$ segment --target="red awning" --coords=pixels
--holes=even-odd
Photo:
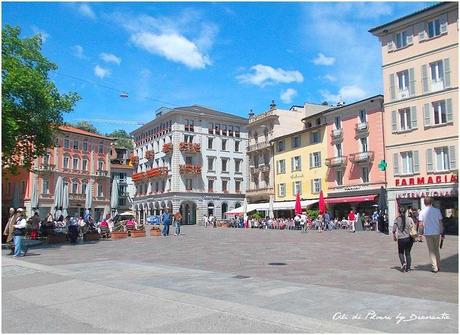
[[[360,202],[373,201],[376,199],[377,195],[367,195],[365,196],[343,197],[341,198],[329,198],[325,199],[327,205],[328,204],[341,203],[356,202]]]

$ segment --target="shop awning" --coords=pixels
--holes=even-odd
[[[367,195],[363,196],[354,196],[350,197],[334,198],[329,198],[325,199],[327,205],[328,204],[343,203],[362,202],[375,201],[377,195]]]
[[[295,201],[288,201],[284,202],[273,202],[273,211],[280,210],[294,210],[295,205]],[[267,201],[266,203],[248,204],[247,207],[247,213],[257,210],[258,211],[269,211],[269,204]],[[231,215],[229,216],[238,215],[243,215],[244,208],[241,206],[225,213],[225,215]],[[300,202],[303,209],[309,206],[318,202],[318,200],[305,200]]]

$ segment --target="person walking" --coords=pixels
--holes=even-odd
[[[208,224],[208,218],[206,214],[203,216],[204,224],[205,228],[207,228]]]
[[[13,233],[14,235],[14,252],[13,257],[16,257],[25,256],[25,255],[27,251],[25,250],[23,255],[21,255],[22,253],[23,241],[26,231],[27,222],[23,215],[23,211],[22,207],[17,209],[18,216],[17,216],[15,224],[13,225],[14,229]]]
[[[399,207],[399,216],[395,219],[392,232],[394,241],[397,241],[398,249],[398,253],[401,264],[401,272],[406,272],[411,271],[411,257],[410,253],[413,245],[414,239],[410,235],[410,233],[415,224],[410,216],[408,216],[404,207]]]
[[[182,217],[180,212],[178,211],[174,216],[174,220],[175,234],[173,235],[178,236],[180,235],[180,229]]]
[[[162,235],[164,236],[168,236],[169,234],[169,226],[171,223],[171,215],[168,208],[166,208],[165,211],[162,216],[163,230]]]
[[[439,209],[432,206],[432,198],[426,197],[424,200],[425,208],[420,212],[419,217],[420,225],[423,229],[423,234],[424,234],[432,266],[432,272],[437,273],[440,269],[440,239],[444,239],[443,232],[442,215]]]
[[[8,237],[6,239],[6,243],[9,244],[11,252],[7,255],[13,255],[14,253],[14,243],[13,239],[14,239],[13,233],[14,229],[13,225],[16,223],[16,220],[18,216],[17,212],[16,214],[14,208],[10,208],[9,211],[9,217],[7,223],[7,224],[3,233],[3,234]]]
[[[348,220],[351,230],[351,232],[355,233],[355,218],[356,220],[355,214],[353,210],[350,210],[349,214],[348,215]]]
[[[35,240],[36,239],[38,235],[38,231],[40,224],[41,219],[40,218],[38,212],[35,212],[31,219],[31,229],[32,227],[31,234],[31,240]]]

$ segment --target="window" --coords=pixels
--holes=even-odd
[[[367,115],[366,110],[360,110],[359,113],[359,122],[362,123],[367,122]]]
[[[224,192],[228,192],[228,181],[226,180],[222,180],[222,191]]]
[[[185,122],[186,122],[185,129],[187,131],[194,131],[194,120],[190,120],[186,119]]]
[[[76,140],[74,140],[73,145],[73,149],[78,150],[78,141]]]
[[[300,171],[301,169],[301,157],[299,156],[295,156],[294,158],[293,156],[291,163],[292,161],[291,171]]]
[[[312,182],[312,193],[319,193],[321,190],[321,179],[313,179]]]
[[[78,191],[78,183],[75,179],[73,182],[72,180],[72,193],[76,194]]]
[[[443,80],[444,69],[443,68],[443,62],[441,61],[437,61],[429,64],[431,72],[431,78],[433,83],[442,82]]]
[[[103,170],[104,168],[104,162],[102,161],[98,161],[98,170]]]
[[[294,136],[292,139],[292,144],[291,142],[292,148],[296,148],[300,147],[301,141],[301,137],[299,136]]]
[[[241,191],[241,181],[237,180],[235,182],[235,191],[236,193],[240,193]]]
[[[286,193],[285,191],[286,191],[285,185],[283,182],[282,184],[278,184],[278,194],[280,197],[284,197]]]
[[[400,129],[403,130],[410,130],[411,128],[411,113],[410,108],[407,108],[399,110],[400,120]]]
[[[227,136],[228,136],[227,129],[227,125],[222,125],[222,135]]]
[[[184,135],[184,141],[187,143],[193,143],[193,136],[191,135]]]
[[[77,158],[73,158],[73,169],[76,170],[78,169],[79,161],[79,159]]]
[[[235,126],[235,136],[239,138],[240,136],[240,126]]]
[[[235,152],[239,152],[240,150],[240,141],[235,141]]]
[[[434,115],[434,124],[442,124],[447,122],[446,102],[443,100],[444,101],[440,101],[434,102],[432,103]]]
[[[235,159],[235,173],[240,173],[241,171],[240,172],[241,166],[241,160],[237,159]]]
[[[334,121],[335,129],[337,130],[342,128],[341,125],[341,120],[340,116],[336,116],[334,119]]]
[[[362,167],[362,182],[364,183],[368,183],[369,181],[369,168],[367,167]]]
[[[211,137],[208,137],[208,149],[212,149],[213,147],[213,140],[215,140]]]
[[[102,197],[104,196],[103,193],[103,185],[100,183],[98,183],[98,188],[97,186],[98,193],[97,191],[98,197]]]
[[[337,186],[342,186],[343,184],[343,171],[338,170],[337,172],[336,170],[336,182]]]
[[[311,142],[312,144],[317,143],[321,142],[320,141],[320,132],[318,131],[316,131],[311,133]]]
[[[277,146],[277,151],[280,152],[284,151],[285,147],[285,145],[284,140],[282,141],[278,141]]]
[[[70,158],[68,156],[64,156],[63,161],[63,167],[64,169],[68,169],[69,168],[69,164]]]
[[[449,154],[448,147],[442,147],[440,148],[435,148],[436,162],[436,171],[446,171],[450,169],[449,162]]]
[[[88,151],[88,143],[87,142],[83,142],[83,151]]]
[[[409,30],[408,32],[407,30],[396,34],[396,48],[398,49],[406,47],[407,45],[412,43],[412,35]]]
[[[70,144],[69,139],[64,139],[64,148],[69,148],[70,146]]]
[[[214,190],[214,180],[212,179],[208,179],[208,192],[213,192]]]
[[[337,144],[335,145],[336,149],[336,157],[340,157],[343,156],[342,145],[340,142],[339,144]]]
[[[361,152],[367,152],[368,150],[368,143],[367,138],[362,138],[360,139],[361,147]]]
[[[83,171],[87,171],[88,169],[88,161],[87,159],[83,159],[82,162],[82,169]]]
[[[285,172],[285,160],[278,160],[277,163],[277,173],[280,174],[284,174]]]
[[[234,132],[233,134],[233,125],[229,125],[228,129],[229,127],[229,136],[233,136]]]
[[[50,155],[51,154],[47,153],[43,156],[43,163],[45,166],[49,165],[50,159]]]
[[[191,191],[192,189],[193,184],[193,180],[191,179],[186,179],[185,181],[186,189],[187,191]]]
[[[82,187],[81,192],[82,194],[86,194],[87,184],[87,182],[82,182]]]
[[[215,134],[221,135],[220,134],[220,124],[217,124],[216,122],[215,127]]]
[[[412,174],[413,172],[413,156],[412,151],[407,151],[409,152],[403,152],[401,153],[402,163],[402,173],[405,174]]]
[[[429,38],[432,38],[441,34],[441,22],[439,18],[438,19],[428,22],[428,34]]]
[[[315,152],[310,154],[310,168],[316,168],[321,166],[321,153],[319,152]]]
[[[42,193],[47,194],[49,194],[49,180],[47,179],[43,179],[42,189]],[[9,193],[8,191],[7,193]]]
[[[293,195],[297,195],[297,193],[302,194],[301,185],[301,181],[297,181],[293,182]]]
[[[225,151],[227,150],[227,141],[226,139],[222,139],[222,150]]]
[[[214,158],[212,157],[208,157],[208,171],[214,171]]]
[[[406,70],[397,73],[399,91],[408,91],[409,87],[409,72],[410,71]]]
[[[98,149],[98,153],[101,154],[103,153],[103,144],[99,144]]]
[[[225,158],[223,159],[222,160],[222,172],[228,172],[227,168],[227,164],[228,160]]]
[[[190,156],[186,156],[185,159],[185,164],[188,165],[192,165],[193,163],[193,158]],[[164,159],[163,161],[163,166],[164,164]]]

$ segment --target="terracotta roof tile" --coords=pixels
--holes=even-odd
[[[83,135],[90,136],[107,140],[115,140],[112,138],[108,137],[90,132],[77,128],[67,125],[63,126],[60,126],[59,129],[63,131],[75,133]]]

